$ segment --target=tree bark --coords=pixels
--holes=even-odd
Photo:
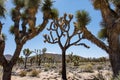
[[[62,78],[63,80],[67,80],[66,75],[66,57],[65,52],[67,51],[62,50]]]
[[[112,67],[113,75],[114,78],[118,76],[116,75],[119,75],[120,71],[120,54],[118,53],[113,53],[109,55],[110,61]]]
[[[2,80],[11,80],[12,67],[10,67],[9,65],[5,67],[3,67],[3,75]]]
[[[24,68],[26,69],[27,57],[25,57],[25,62],[24,65],[25,63]]]

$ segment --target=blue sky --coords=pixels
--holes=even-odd
[[[101,15],[99,11],[94,10],[94,9],[91,2],[89,1],[91,0],[53,0],[56,1],[53,6],[59,10],[60,17],[61,16],[65,13],[71,14],[75,15],[76,11],[79,10],[87,10],[85,11],[89,12],[91,19],[91,23],[87,25],[87,28],[96,36],[97,36],[99,29],[100,31],[100,26],[99,24],[101,20]],[[101,49],[94,44],[89,41],[85,40],[86,41],[82,41],[84,42],[91,47],[89,48],[91,49],[87,49],[82,46],[78,46],[76,47],[74,46],[70,48],[67,50],[67,54],[73,52],[75,54],[85,57],[97,57],[108,56],[105,51]],[[45,47],[47,48],[47,52],[59,53],[60,55],[61,51],[57,44],[55,45],[50,44],[46,43],[43,42],[44,39],[43,39],[42,35],[46,33],[46,31],[45,29],[42,33],[33,39],[29,41],[24,45],[23,49],[26,48],[30,48],[32,50],[37,49],[41,49]],[[7,17],[10,16],[9,11],[5,14],[7,15],[6,19],[2,19],[2,22],[6,23],[5,24],[3,28],[3,34],[4,32],[7,36],[5,52],[3,53],[8,54],[13,54],[15,49],[14,37],[8,32],[10,25],[14,24],[13,23],[10,18],[11,17]],[[42,14],[40,13],[38,13],[37,18],[38,16],[37,23],[43,22],[42,21]],[[11,10],[10,9],[12,5],[11,3],[10,5],[10,1],[12,0],[8,0],[8,4],[7,2],[6,5],[7,10]],[[23,54],[21,50],[21,55]],[[49,25],[46,26],[49,27]]]

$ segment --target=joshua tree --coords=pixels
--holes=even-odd
[[[19,58],[17,61],[18,66],[22,65],[23,63],[24,65],[24,61],[22,56],[20,57]]]
[[[80,24],[85,22],[84,19],[85,19],[83,14],[83,16],[82,17],[81,12],[78,12],[77,17],[77,25],[82,33],[83,33],[83,37],[89,40],[93,43],[97,45],[99,47],[106,51],[108,53],[110,60],[113,72],[113,75],[114,77],[118,75],[120,71],[120,0],[92,0],[93,2],[93,4],[94,8],[100,11],[103,19],[101,25],[102,23],[102,27],[103,26],[101,30],[100,29],[99,37],[107,41],[107,44],[97,38],[87,29],[86,24]],[[111,9],[111,4],[113,4],[114,8],[112,7]]]
[[[42,58],[41,55],[41,50],[39,49],[35,49],[35,51],[31,51],[37,54],[36,55],[36,62],[38,65],[39,66],[40,66]]]
[[[42,63],[45,63],[46,59],[45,52],[46,54],[47,48],[43,48],[42,51],[42,58],[43,56],[42,60],[45,62]]]
[[[82,35],[81,31],[78,30],[76,26],[72,27],[71,28],[71,24],[70,24],[73,18],[73,16],[74,15],[70,14],[67,16],[66,12],[64,15],[64,16],[53,20],[51,23],[50,28],[46,29],[50,32],[50,35],[45,34],[44,36],[45,40],[44,42],[47,42],[51,44],[58,44],[62,52],[62,78],[63,80],[67,80],[66,75],[66,51],[69,47],[74,46],[76,46],[81,45],[86,47],[89,48],[86,44],[82,43],[79,42],[84,38],[80,35]]]
[[[28,57],[29,57],[32,52],[32,50],[31,52],[28,48],[23,50],[23,53],[25,57],[24,65],[25,63],[24,67],[26,70],[26,65]]]
[[[5,41],[2,34],[3,23],[0,20],[0,62],[3,67],[3,76],[2,80],[11,80],[11,72],[14,65],[16,64],[17,60],[18,59],[23,46],[28,40],[30,40],[36,36],[41,32],[43,31],[47,24],[49,19],[54,19],[56,16],[54,12],[52,11],[55,10],[51,8],[52,6],[52,1],[50,0],[44,0],[44,1],[43,5],[39,5],[41,4],[41,0],[13,0],[14,6],[12,10],[11,11],[11,18],[14,23],[12,27],[10,28],[10,32],[13,34],[16,46],[12,59],[8,62],[5,58],[4,56],[5,42]],[[39,25],[36,25],[36,15],[38,11],[40,8],[40,6],[42,10],[41,10],[43,14],[43,16],[40,16],[44,19],[43,20]],[[4,11],[5,13],[5,10],[3,6],[3,2],[6,0],[0,0],[0,17],[4,17],[5,16]]]
[[[31,67],[35,61],[35,57],[31,57],[30,60],[30,61]]]
[[[71,52],[68,56],[68,58],[71,64],[73,61],[73,52]]]

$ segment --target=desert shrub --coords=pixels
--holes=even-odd
[[[83,72],[88,72],[92,73],[93,71],[93,65],[92,64],[88,64],[80,67]]]
[[[98,68],[97,69],[98,71],[103,69],[103,67],[104,66],[100,65],[96,67]]]
[[[59,70],[59,73],[57,74],[61,75],[62,74],[62,70]]]
[[[39,72],[39,70],[38,72],[35,68],[33,71],[32,69],[30,76],[34,77],[38,76]]]
[[[79,66],[79,62],[77,61],[72,62],[74,63],[74,66]]]
[[[44,71],[48,71],[48,68],[45,68]]]
[[[21,72],[20,70],[19,76],[22,77],[26,76],[27,72],[23,70]]]

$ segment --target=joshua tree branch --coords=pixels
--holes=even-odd
[[[103,0],[99,1],[102,2],[98,4],[100,4],[100,10],[102,14],[103,18],[105,22],[110,22],[108,23],[112,25],[113,23],[112,24],[113,20],[109,19],[109,17],[113,17],[114,21],[117,16],[118,16],[115,11],[110,8],[110,5],[108,0]]]
[[[79,31],[83,32],[83,38],[85,38],[89,40],[93,43],[95,44],[106,51],[108,54],[109,50],[109,47],[104,43],[98,39],[85,27],[82,27],[84,28]]]

